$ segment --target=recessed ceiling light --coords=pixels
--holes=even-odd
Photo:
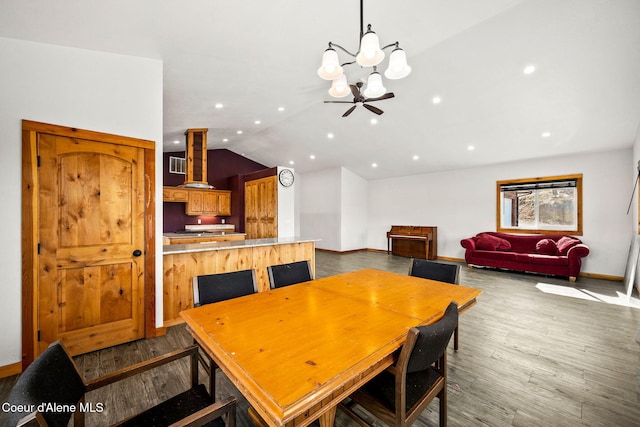
[[[229,141],[228,138],[223,138],[222,142],[223,141],[224,142],[228,142]]]
[[[294,163],[293,159],[292,161],[291,159],[289,162],[290,165],[293,165]]]
[[[284,111],[286,109],[283,107],[279,107],[278,110],[280,112]]]
[[[470,145],[467,147],[468,151],[472,151],[476,149],[475,148],[473,145]]]
[[[371,167],[372,166],[374,168],[378,167],[378,164],[376,163],[372,163]]]
[[[534,65],[527,65],[523,70],[523,74],[528,75],[529,75],[535,72],[536,68]]]
[[[441,97],[437,96],[434,96],[432,99],[432,103],[435,104],[440,104],[442,100]]]
[[[308,157],[313,160],[314,158],[315,160],[316,156],[312,154]]]
[[[219,103],[216,103],[215,106],[216,109],[220,109],[223,108],[223,104]]]
[[[261,124],[261,121],[259,120],[256,120],[255,119],[254,124],[258,125]]]
[[[329,139],[333,139],[334,138],[334,134],[332,133],[328,133],[327,136]]]
[[[239,135],[243,133],[243,131],[242,130],[238,130],[237,133]]]
[[[547,131],[544,132],[540,135],[544,138],[546,138],[550,137],[551,133]]]
[[[175,140],[174,143],[174,144],[178,144],[181,142],[179,140]]]
[[[419,158],[419,156],[417,155],[413,155],[413,160],[418,160]]]
[[[371,118],[370,121],[371,124],[374,125],[378,123],[378,119],[375,118]]]

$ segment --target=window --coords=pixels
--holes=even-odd
[[[186,159],[177,157],[170,156],[169,159],[169,171],[170,173],[179,174],[186,174]]]
[[[570,233],[576,235],[582,235],[582,175],[573,175],[501,181],[497,181],[497,230],[502,232],[541,233]]]

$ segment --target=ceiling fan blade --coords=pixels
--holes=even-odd
[[[379,97],[373,98],[369,98],[364,101],[366,102],[376,101],[392,98],[395,96],[393,92],[388,92],[390,93],[385,93],[385,94]]]
[[[324,101],[324,103],[342,103],[353,104],[353,101]]]
[[[383,114],[383,110],[380,109],[370,105],[364,104],[363,105],[364,107],[370,111],[378,115],[379,115]]]
[[[360,97],[360,92],[359,88],[355,85],[351,84],[353,85],[349,85],[352,93],[355,99],[356,98]]]
[[[351,114],[356,107],[356,105],[354,105],[344,113],[342,117],[346,117]]]

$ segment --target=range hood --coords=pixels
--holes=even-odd
[[[186,174],[184,187],[203,188],[210,189],[215,188],[207,183],[207,128],[189,129],[185,132],[186,138]]]

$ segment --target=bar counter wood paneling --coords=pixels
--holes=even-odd
[[[179,314],[183,310],[193,307],[192,280],[194,276],[251,269],[255,269],[258,291],[260,292],[269,290],[268,266],[306,260],[310,261],[312,272],[315,278],[315,241],[290,238],[273,238],[223,242],[176,245],[164,246],[163,264],[164,326],[168,327],[183,322]]]

